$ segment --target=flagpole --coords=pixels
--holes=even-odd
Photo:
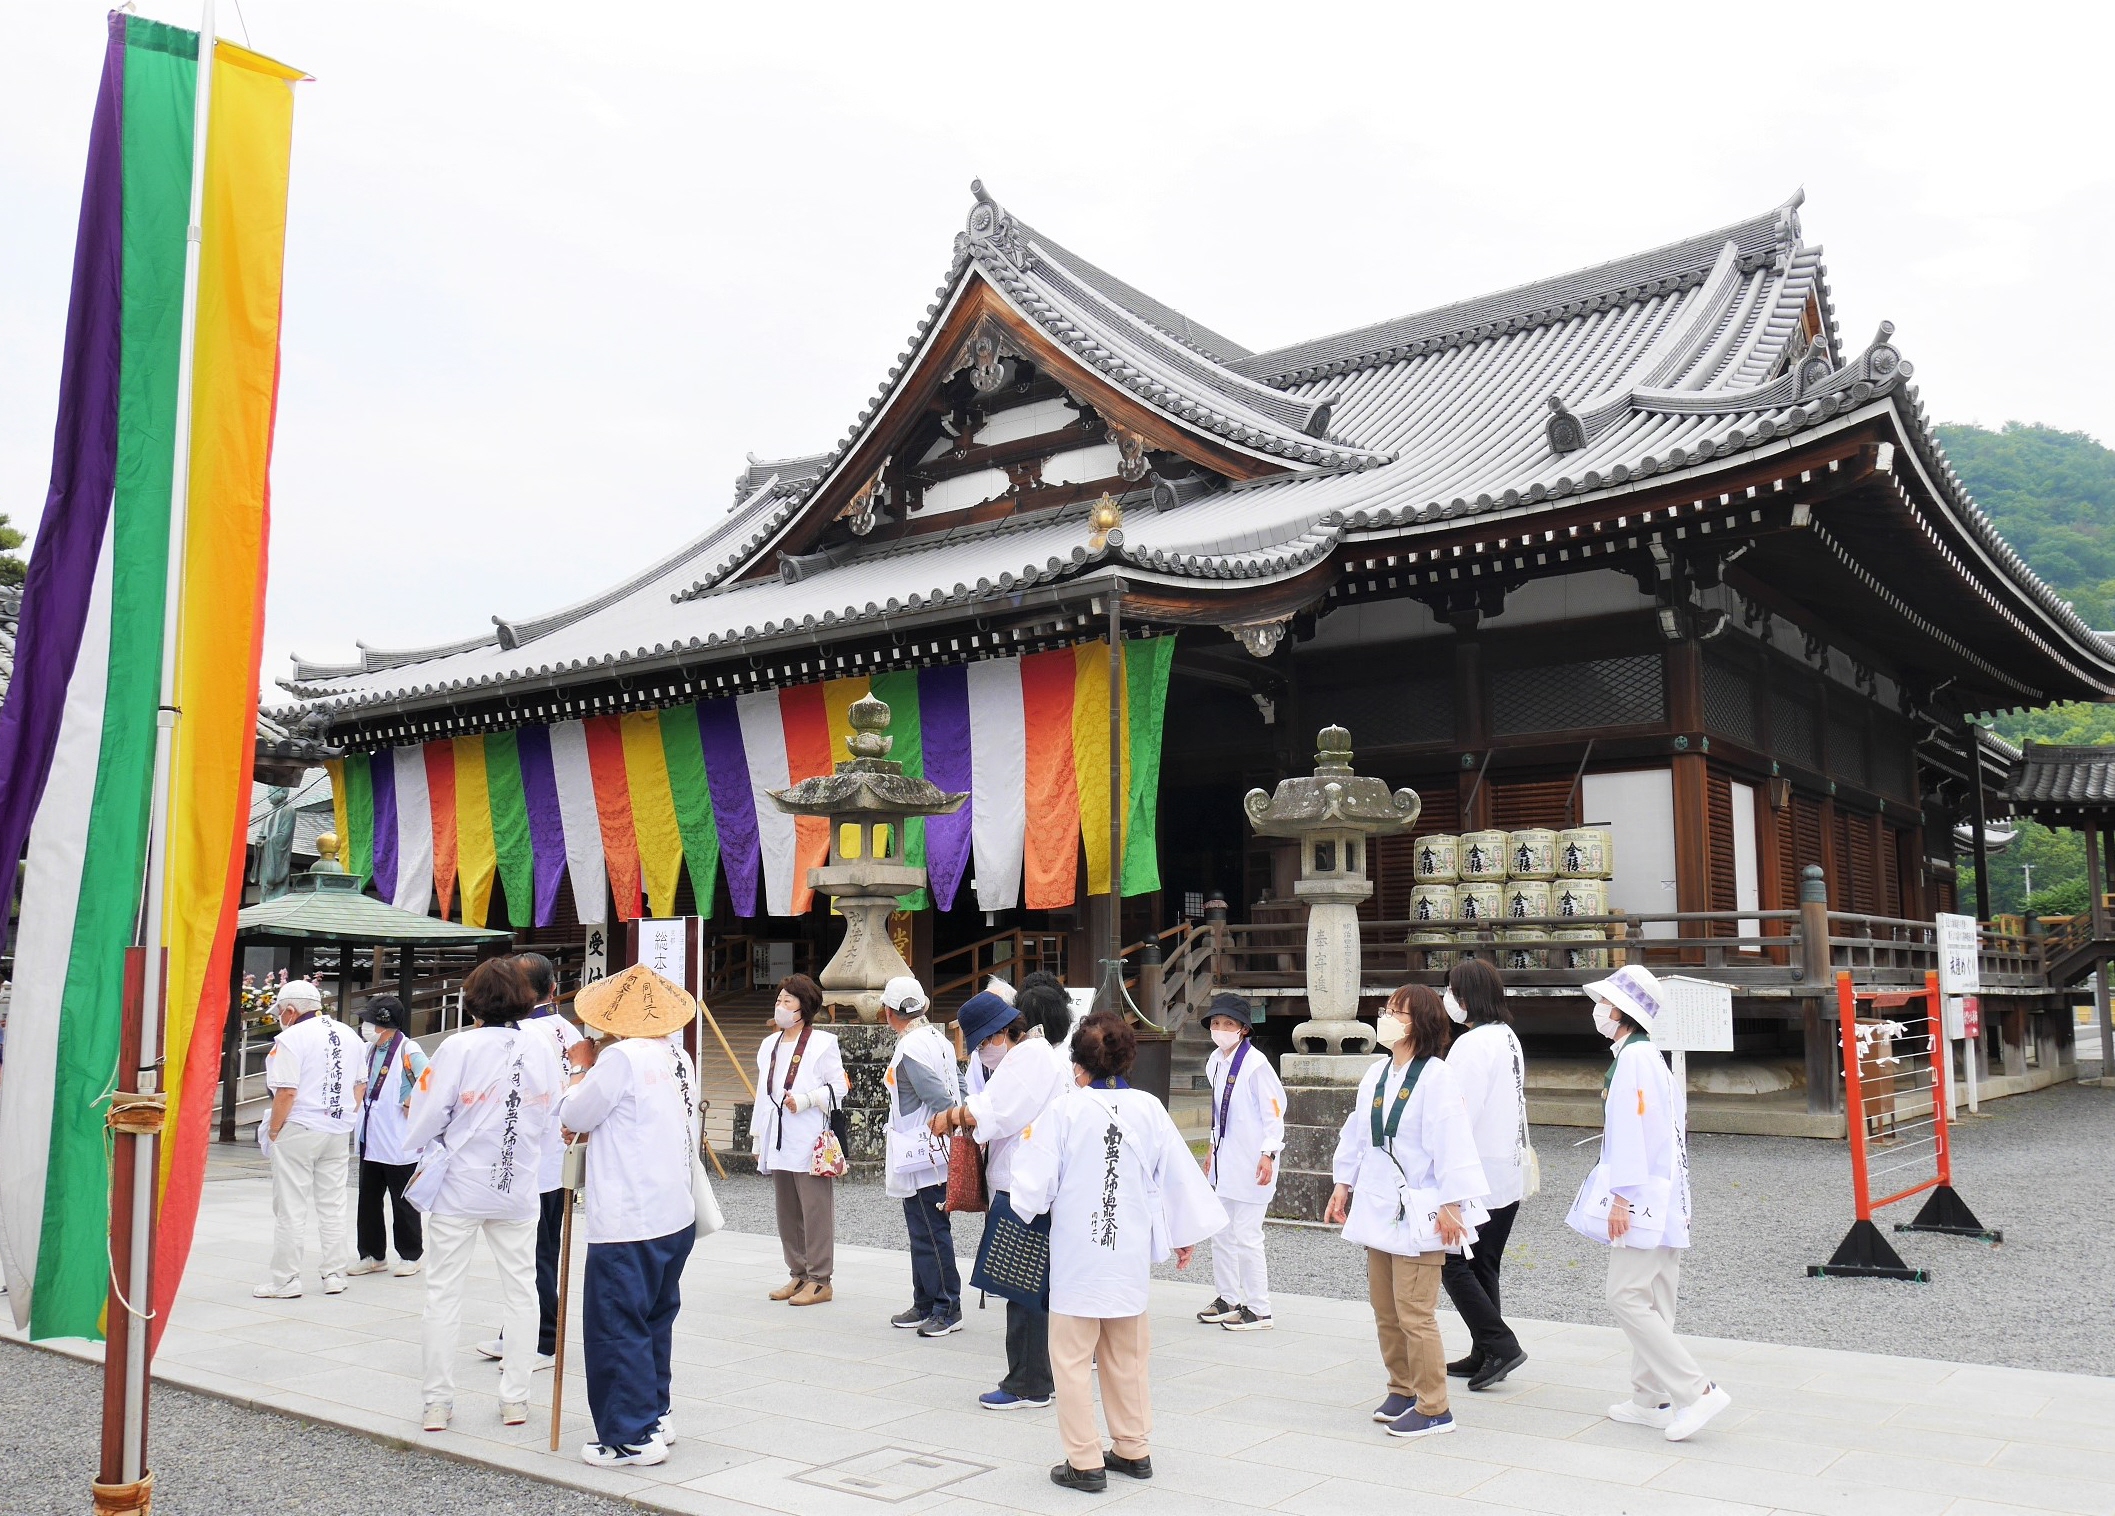
[[[193,144],[179,344],[160,685],[153,765],[144,906],[137,935],[141,945],[138,996],[126,998],[138,1011],[131,1102],[122,1088],[112,1106],[119,1142],[128,1140],[116,1117],[121,1104],[143,1114],[166,1107],[161,1075],[166,1004],[165,925],[173,737],[179,717],[177,675],[189,497],[193,391],[206,162],[216,28],[214,0],[203,0],[195,83]],[[146,1454],[153,1245],[160,1144],[154,1135],[130,1135],[131,1190],[124,1265],[127,1283],[123,1298],[112,1302],[123,1310],[124,1339],[119,1452],[117,1484],[136,1487],[148,1477]],[[105,1447],[113,1408],[106,1372]],[[114,1215],[112,1261],[114,1295],[119,1259]],[[128,1508],[145,1509],[150,1498],[143,1489]],[[133,1046],[132,1028],[127,1028],[124,1045]],[[106,1320],[106,1343],[115,1323]],[[119,1068],[120,1087],[128,1070]]]

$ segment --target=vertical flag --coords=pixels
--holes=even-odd
[[[183,1268],[195,1217],[227,992],[248,811],[269,509],[268,466],[278,371],[280,297],[294,71],[229,44],[215,51],[195,303],[183,308],[199,44],[195,33],[113,13],[90,138],[50,487],[25,590],[14,677],[0,715],[0,899],[27,844],[6,1076],[0,1087],[0,1256],[16,1321],[34,1338],[103,1335],[109,1169],[100,1102],[115,1073],[124,956],[144,889],[163,654],[172,652],[177,707],[160,934],[168,953],[163,1086],[167,1093],[153,1328],[158,1336]],[[180,341],[187,314],[196,318],[178,645],[165,650]],[[357,761],[333,775],[350,803],[364,788],[341,778]]]

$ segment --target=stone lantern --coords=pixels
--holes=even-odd
[[[1314,775],[1281,781],[1272,795],[1256,788],[1245,797],[1244,807],[1257,835],[1297,839],[1301,867],[1294,894],[1309,905],[1305,980],[1311,1017],[1293,1030],[1293,1046],[1300,1053],[1359,1053],[1374,1048],[1372,1033],[1357,1017],[1362,968],[1357,905],[1372,893],[1366,867],[1370,837],[1400,833],[1414,825],[1422,808],[1418,794],[1407,788],[1391,792],[1382,780],[1353,774],[1351,738],[1348,730],[1332,724],[1319,733]]]
[[[850,706],[849,760],[837,763],[832,774],[811,777],[770,797],[783,813],[826,818],[831,825],[828,864],[808,871],[809,887],[830,895],[847,926],[843,941],[818,980],[829,1002],[853,1007],[864,1022],[878,1022],[881,1013],[880,992],[890,979],[913,972],[892,940],[887,926],[898,897],[925,886],[927,871],[904,861],[904,823],[909,817],[953,814],[969,796],[944,792],[924,779],[906,776],[901,763],[890,760],[889,705],[870,695]]]

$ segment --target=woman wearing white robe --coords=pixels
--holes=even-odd
[[[1207,1174],[1230,1219],[1226,1228],[1211,1240],[1215,1298],[1196,1318],[1231,1331],[1270,1330],[1273,1324],[1263,1223],[1277,1188],[1279,1155],[1285,1144],[1285,1090],[1267,1057],[1251,1043],[1253,1009],[1242,996],[1228,992],[1215,995],[1206,1012],[1206,1027],[1216,1045],[1205,1066],[1212,1118]]]
[[[1337,1182],[1324,1220],[1345,1225],[1343,1236],[1367,1249],[1369,1296],[1383,1360],[1389,1374],[1389,1393],[1372,1414],[1395,1437],[1414,1437],[1453,1432],[1444,1355],[1436,1313],[1443,1261],[1449,1253],[1473,1245],[1488,1186],[1457,1079],[1439,1055],[1446,1045],[1448,1020],[1437,992],[1420,984],[1397,990],[1377,1020],[1377,1037],[1392,1055],[1367,1071],[1341,1133],[1332,1167]]]
[[[1648,1034],[1663,1001],[1657,978],[1641,966],[1627,964],[1609,978],[1584,986],[1594,1001],[1594,1026],[1612,1042],[1615,1056],[1607,1078],[1601,1162],[1587,1176],[1567,1220],[1577,1231],[1610,1247],[1605,1299],[1633,1347],[1633,1398],[1611,1405],[1608,1416],[1616,1421],[1662,1429],[1667,1441],[1685,1440],[1732,1402],[1729,1394],[1708,1379],[1673,1331],[1681,1254],[1688,1247],[1691,1204],[1686,1145],[1686,1099]]]
[[[1025,1133],[1011,1174],[1013,1207],[1025,1219],[1050,1214],[1050,1351],[1065,1459],[1050,1475],[1061,1486],[1091,1491],[1105,1489],[1108,1468],[1138,1479],[1150,1478],[1149,1301],[1150,1267],[1172,1253],[1179,1267],[1187,1267],[1194,1246],[1226,1226],[1226,1211],[1207,1185],[1176,1126],[1157,1098],[1123,1084],[1136,1054],[1136,1035],[1120,1017],[1099,1012],[1086,1018],[1072,1036],[1072,1057],[1079,1083]],[[1113,1448],[1105,1453],[1094,1417],[1092,1374],[1097,1372]]]

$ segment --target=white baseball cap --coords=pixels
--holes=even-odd
[[[904,974],[890,979],[881,991],[881,1000],[884,1007],[901,1015],[912,1016],[923,1014],[929,1007],[929,1001],[917,978]]]
[[[291,980],[281,986],[275,997],[274,1006],[294,1006],[309,1010],[320,1009],[324,1001],[319,989],[313,982],[305,980]]]
[[[1631,964],[1620,968],[1607,978],[1586,984],[1583,988],[1587,996],[1607,1002],[1619,1012],[1628,1015],[1640,1027],[1649,1031],[1655,1023],[1663,1002],[1664,992],[1656,976],[1644,966]]]

